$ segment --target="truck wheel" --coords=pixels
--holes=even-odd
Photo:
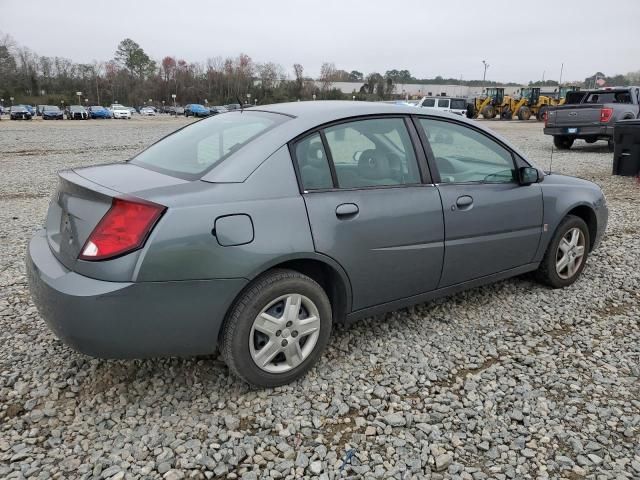
[[[589,138],[585,138],[585,142],[589,144],[592,144],[596,142],[597,141],[597,137],[587,137]]]
[[[524,106],[520,108],[518,112],[518,116],[519,120],[529,120],[531,116],[531,111],[528,107]]]
[[[496,112],[493,106],[489,105],[487,105],[482,109],[481,113],[484,119],[492,119],[496,116]]]
[[[513,112],[508,108],[504,110],[503,110],[501,114],[501,119],[504,120],[512,120],[513,116]]]
[[[537,113],[536,118],[539,121],[543,121],[545,120],[548,108],[545,106],[541,106],[543,107],[540,107]]]
[[[561,135],[557,135],[559,136],[554,136],[554,144],[557,149],[562,150],[569,150],[573,144],[574,142],[574,138],[569,137]]]

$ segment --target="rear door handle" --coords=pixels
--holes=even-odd
[[[359,213],[359,209],[357,205],[352,203],[346,203],[336,206],[336,216],[339,218],[346,218],[351,217]]]
[[[461,209],[465,209],[470,207],[473,203],[473,199],[471,196],[465,195],[458,197],[458,198],[456,202],[457,207]]]

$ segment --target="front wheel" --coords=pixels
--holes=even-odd
[[[589,230],[583,219],[569,214],[559,225],[549,245],[537,272],[538,280],[554,288],[560,288],[568,286],[575,282],[580,275],[585,266],[589,252],[590,240]]]
[[[332,311],[330,302],[323,288],[311,278],[292,270],[279,269],[265,273],[249,285],[236,301],[226,319],[221,332],[220,345],[222,354],[231,372],[249,384],[260,387],[274,387],[288,383],[301,377],[317,362],[329,339],[332,325]]]

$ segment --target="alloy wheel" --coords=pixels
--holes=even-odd
[[[320,317],[317,306],[306,296],[292,293],[278,297],[263,308],[254,320],[249,337],[249,348],[252,359],[259,368],[270,373],[282,373],[290,371],[300,365],[313,351],[318,341],[320,329]]]
[[[568,230],[563,236],[558,246],[556,254],[556,271],[559,277],[565,280],[572,278],[579,270],[583,261],[585,253],[585,236],[579,228],[575,227]]]

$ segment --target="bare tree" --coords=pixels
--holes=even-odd
[[[321,87],[324,92],[330,89],[331,85],[335,80],[336,72],[336,68],[334,63],[326,62],[322,64],[320,72],[320,77]]]

